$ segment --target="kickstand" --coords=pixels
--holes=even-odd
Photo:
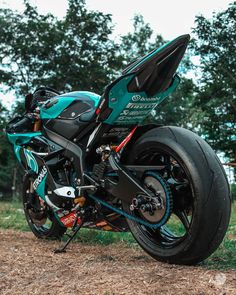
[[[66,251],[66,249],[67,247],[76,235],[82,226],[83,225],[83,221],[81,219],[81,223],[77,226],[76,226],[74,231],[72,235],[69,235],[69,239],[66,242],[63,247],[56,249],[54,251],[55,254],[61,253],[65,253]]]

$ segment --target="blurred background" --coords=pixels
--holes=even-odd
[[[15,116],[24,112],[24,96],[39,86],[48,86],[63,92],[78,90],[87,90],[102,94],[105,86],[118,76],[127,64],[179,35],[187,33],[191,33],[191,43],[179,70],[182,82],[176,92],[154,111],[149,119],[161,124],[181,126],[192,130],[204,138],[215,150],[223,163],[236,163],[236,113],[235,109],[236,91],[236,62],[235,58],[236,40],[236,2],[224,0],[214,1],[198,1],[194,3],[186,0],[161,2],[148,0],[138,1],[76,0],[46,1],[42,0],[32,1],[5,0],[0,2],[0,199],[20,199],[23,171],[18,165],[13,155],[12,148],[8,143],[4,133],[6,122]],[[224,165],[231,185],[233,198],[236,199],[236,168]]]

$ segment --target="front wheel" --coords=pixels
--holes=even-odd
[[[47,205],[36,193],[33,188],[33,179],[28,175],[24,177],[23,188],[23,199],[24,211],[27,222],[31,230],[36,237],[46,239],[58,239],[62,237],[66,230],[66,228],[59,223],[51,209]]]
[[[143,249],[153,257],[158,260],[170,263],[181,264],[195,264],[203,260],[215,251],[222,241],[224,237],[229,223],[230,215],[231,202],[228,182],[223,168],[214,152],[206,142],[194,133],[185,129],[177,127],[159,127],[151,130],[144,134],[135,144],[130,154],[129,164],[144,165],[158,165],[164,168],[157,171],[145,172],[155,176],[156,180],[152,178],[144,178],[144,186],[149,181],[156,182],[158,187],[158,179],[162,179],[162,184],[166,183],[166,187],[170,190],[172,213],[167,221],[164,225],[157,229],[140,224],[128,219],[127,221],[134,237]],[[130,214],[140,216],[139,210],[130,210],[130,204],[123,202],[123,209]]]

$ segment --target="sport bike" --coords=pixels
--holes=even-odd
[[[25,216],[32,231],[38,238],[59,238],[70,228],[70,237],[62,248],[57,248],[56,252],[63,252],[81,227],[119,232],[130,231],[137,242],[145,251],[157,260],[178,264],[195,264],[207,258],[219,245],[224,237],[230,219],[230,194],[226,175],[218,158],[209,145],[201,138],[192,132],[178,127],[144,123],[149,114],[167,97],[175,90],[180,81],[176,71],[189,43],[189,35],[183,35],[138,59],[125,68],[121,76],[107,86],[101,96],[87,91],[78,91],[62,94],[48,87],[40,87],[32,94],[28,94],[25,99],[26,113],[11,120],[6,128],[8,139],[13,145],[15,154],[26,173],[23,182],[23,201]]]

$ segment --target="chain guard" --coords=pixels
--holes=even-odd
[[[152,223],[135,216],[128,213],[120,209],[114,207],[105,201],[100,199],[99,197],[89,194],[88,195],[90,198],[104,206],[120,214],[133,221],[154,229],[160,228],[162,226],[167,222],[172,212],[173,203],[172,196],[170,189],[168,185],[162,177],[158,174],[152,171],[146,173],[147,177],[148,175],[152,176],[158,180],[162,186],[165,192],[166,198],[167,207],[166,212],[163,217],[160,221],[156,223]]]

